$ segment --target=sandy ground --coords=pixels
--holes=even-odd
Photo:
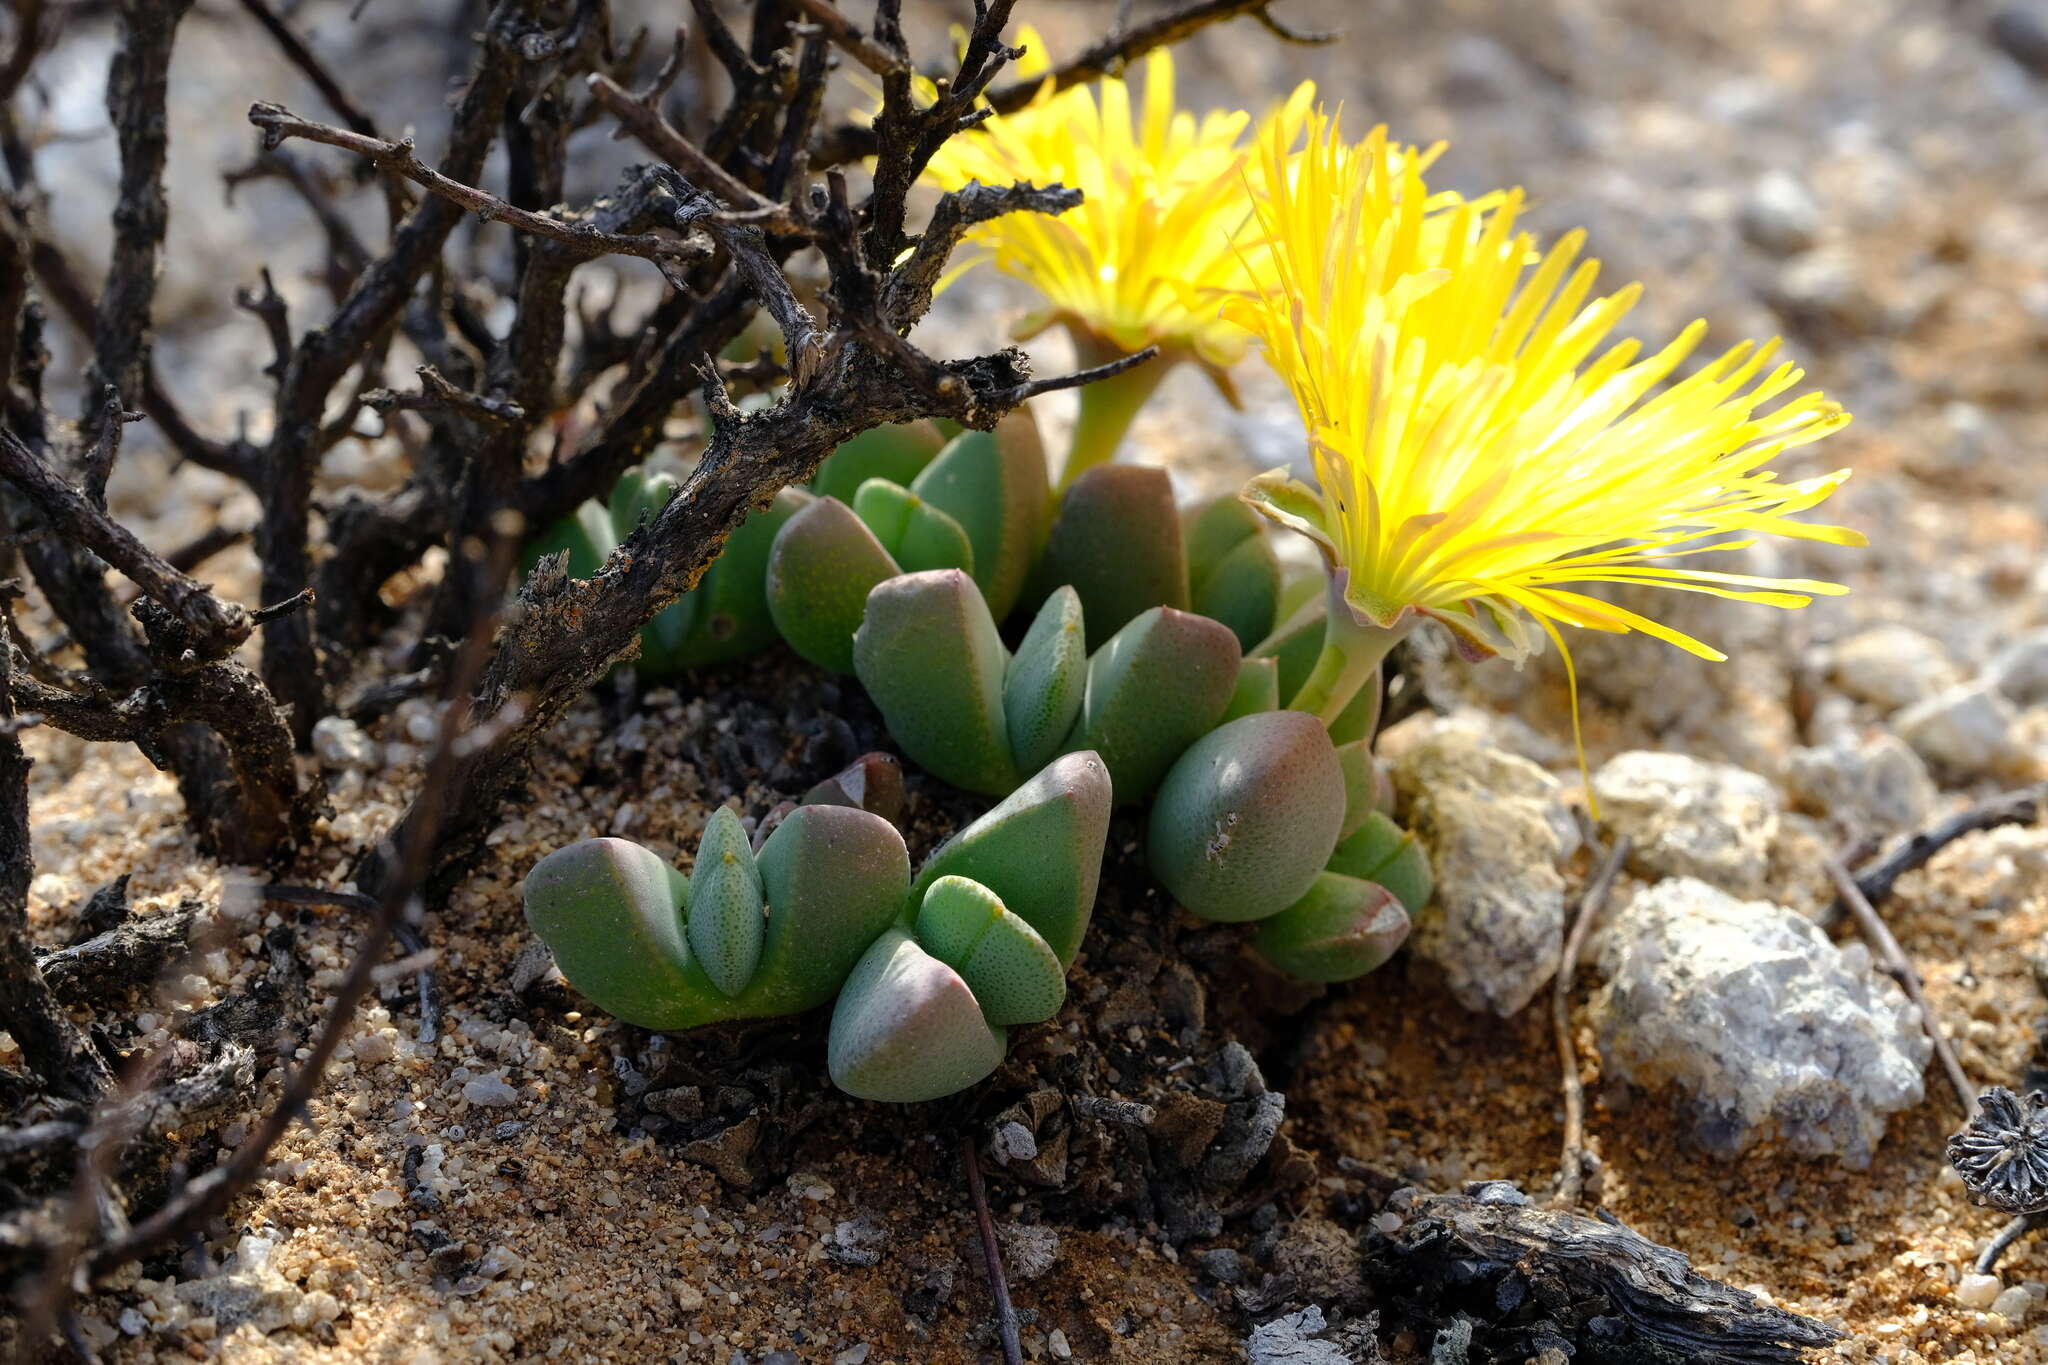
[[[1827,726],[1864,733],[1879,717],[1815,681],[1815,648],[1876,621],[1912,624],[1970,673],[2017,631],[2046,624],[2048,340],[2048,90],[1992,45],[1977,7],[1862,0],[1718,5],[1302,0],[1299,20],[1343,23],[1344,45],[1284,49],[1248,23],[1199,39],[1183,62],[1200,99],[1262,102],[1309,75],[1360,124],[1383,118],[1407,139],[1451,138],[1446,184],[1527,186],[1546,230],[1583,223],[1617,276],[1648,280],[1646,336],[1705,315],[1723,340],[1785,331],[1817,381],[1858,413],[1852,429],[1792,465],[1856,469],[1836,515],[1872,535],[1870,551],[1784,552],[1786,571],[1838,575],[1857,591],[1788,619],[1759,611],[1688,618],[1740,646],[1718,670],[1638,640],[1587,655],[1592,759],[1633,746],[1679,749],[1781,775],[1787,750]],[[987,1312],[956,1148],[1023,1088],[1007,1069],[989,1092],[904,1116],[819,1097],[823,1021],[667,1044],[714,1114],[758,1105],[776,1132],[740,1189],[635,1104],[651,1042],[550,992],[514,994],[519,880],[537,855],[573,837],[613,831],[686,855],[713,800],[756,814],[815,775],[784,718],[819,709],[811,679],[774,655],[690,694],[650,693],[632,723],[594,699],[553,735],[523,806],[429,930],[446,1007],[440,1039],[422,1045],[410,985],[392,981],[334,1067],[326,1094],[204,1249],[117,1280],[87,1322],[112,1359],[942,1362],[990,1359]],[[1286,1074],[1289,1140],[1314,1163],[1308,1182],[1255,1199],[1213,1239],[1174,1234],[1124,1188],[1085,1202],[991,1173],[1033,1357],[1126,1362],[1237,1361],[1250,1319],[1237,1289],[1195,1269],[1194,1252],[1256,1242],[1263,1203],[1301,1237],[1350,1218],[1367,1169],[1440,1187],[1485,1177],[1544,1187],[1555,1167],[1560,1113],[1551,1036],[1540,1005],[1504,1025],[1453,1006],[1429,970],[1406,959],[1318,1004],[1267,1071]],[[1762,1148],[1731,1164],[1697,1154],[1664,1099],[1602,1086],[1589,1034],[1582,1039],[1605,1207],[1719,1277],[1846,1328],[1845,1360],[2048,1361],[2048,1328],[1960,1308],[1951,1288],[2000,1220],[1968,1205],[1939,1151],[1958,1114],[1937,1076],[1862,1173]],[[127,871],[144,903],[225,895],[224,929],[137,1036],[246,979],[270,923],[183,839],[174,789],[136,754],[37,732],[35,916],[52,941],[95,885]],[[1972,1077],[2015,1083],[2045,1008],[2028,965],[2048,928],[2048,830],[1968,838],[1902,885],[1887,913]],[[195,112],[175,148],[186,170],[168,283],[166,357],[176,389],[225,393],[218,422],[261,393],[256,333],[225,298],[238,243],[214,233],[205,185],[247,142]],[[1295,454],[1293,420],[1275,386],[1248,370],[1245,413],[1224,412],[1195,375],[1181,374],[1138,426],[1135,452],[1208,489]],[[117,506],[165,545],[206,517],[250,515],[219,483],[136,454],[116,485]],[[330,880],[395,817],[412,780],[402,765],[364,777],[336,775],[338,814],[303,878]],[[1812,248],[1785,257],[1744,242],[1737,219],[1760,178],[1776,170],[1802,185],[1820,210]],[[224,58],[247,47],[222,17],[197,26],[180,72],[221,108],[270,94]],[[1560,677],[1452,677],[1445,688],[1568,736]],[[291,917],[315,997],[338,980],[355,938],[345,912],[275,910]],[[1818,905],[1824,830],[1789,825],[1774,864],[1774,895],[1795,907]],[[1945,780],[1945,805],[2011,786],[2048,756],[2048,713],[2021,717],[2024,758],[2011,772]],[[1105,23],[1109,5],[1022,5],[1067,52]],[[773,730],[787,743],[787,782],[732,764],[734,731]],[[1262,1010],[1228,975],[1210,982],[1210,1035]],[[1072,1004],[1048,1036],[1097,1025],[1087,977],[1110,947],[1092,942]],[[2048,1243],[2011,1255],[2004,1278],[2048,1299]],[[392,38],[379,61],[427,80],[439,61]],[[381,477],[368,442],[339,452],[336,479]],[[945,319],[965,347],[996,340],[987,316]],[[1171,1038],[1133,1046],[1139,1065],[1172,1066]],[[1157,1078],[1108,1071],[1097,1093],[1130,1093]],[[340,5],[307,6],[322,31],[341,34]],[[1255,1052],[1288,1028],[1245,1022]],[[297,243],[266,231],[262,251],[289,259]],[[80,34],[72,60],[97,70],[92,34]],[[291,218],[247,190],[258,223]],[[1574,781],[1568,747],[1546,757]],[[914,814],[951,808],[928,791]],[[403,715],[379,737],[405,744]]]

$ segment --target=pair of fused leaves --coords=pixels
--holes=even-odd
[[[1279,968],[1311,980],[1344,981],[1378,967],[1405,941],[1412,913],[1421,909],[1433,890],[1426,854],[1381,808],[1381,785],[1365,740],[1336,745],[1318,719],[1301,711],[1264,709],[1234,719],[1191,744],[1164,778],[1150,816],[1146,852],[1154,874],[1183,907],[1207,919],[1260,923],[1254,947]]]
[[[802,489],[784,488],[767,508],[754,511],[730,534],[720,556],[708,567],[698,585],[652,619],[641,631],[640,672],[657,677],[729,661],[764,649],[777,637],[763,586],[770,549],[781,527],[814,499]],[[669,472],[634,470],[621,477],[605,504],[590,501],[527,546],[528,569],[543,555],[567,551],[567,573],[581,579],[596,574],[614,549],[644,521],[656,517],[681,487]]]
[[[1052,1018],[1064,1000],[1064,977],[1085,935],[1096,894],[1111,802],[1109,774],[1096,754],[1076,753],[1062,756],[934,853],[920,871],[902,918],[870,946],[840,992],[832,1023],[827,1062],[835,1084],[854,1096],[902,1103],[938,1098],[979,1081],[1001,1064],[1009,1028]]]
[[[969,575],[998,613],[1006,614],[1018,599],[1038,551],[1049,496],[1043,447],[1030,417],[1015,413],[991,432],[963,431],[917,469],[906,484],[896,478],[915,460],[916,446],[898,431],[868,447],[859,438],[839,448],[821,468],[817,484],[831,490],[789,520],[776,536],[766,564],[765,596],[774,624],[795,651],[821,668],[838,673],[853,672],[853,637],[873,586],[904,573],[950,567]]]
[[[1071,586],[1080,596],[1088,623],[1090,648],[1096,648],[1142,613],[1158,605],[1193,612],[1226,625],[1247,651],[1264,639],[1277,623],[1282,586],[1282,570],[1259,518],[1232,493],[1180,514],[1166,470],[1108,463],[1085,472],[1065,492],[1049,532],[1036,579],[1047,590],[1056,585]]]
[[[525,879],[525,915],[572,985],[599,1007],[642,1028],[677,1030],[722,1020],[801,1013],[837,996],[828,1054],[835,1084],[861,1097],[904,1102],[938,1097],[980,1080],[1002,1061],[1007,1028],[1052,1017],[1064,999],[1064,974],[1084,935],[1095,898],[1110,806],[1108,775],[1094,754],[1061,758],[935,852],[913,882],[902,838],[886,820],[854,807],[819,803],[794,809],[754,854],[736,815],[722,807],[708,821],[687,879],[651,850],[621,838],[588,839],[546,856]]]
[[[872,588],[854,643],[854,670],[905,754],[938,777],[971,790],[1000,795],[1056,753],[1084,749],[1100,753],[1120,804],[1144,799],[1185,747],[1224,717],[1235,692],[1241,664],[1238,639],[1219,622],[1168,607],[1148,608],[1089,655],[1081,598],[1065,586],[1046,599],[1014,654],[1004,646],[992,611],[973,581],[958,570],[935,570],[890,578]]]

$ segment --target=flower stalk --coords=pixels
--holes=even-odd
[[[1416,618],[1409,614],[1393,627],[1382,627],[1362,619],[1345,598],[1342,573],[1333,573],[1329,579],[1324,645],[1311,673],[1289,704],[1289,709],[1311,712],[1327,726],[1334,723],[1366,687],[1374,690],[1373,715],[1366,720],[1365,733],[1370,735],[1376,726],[1382,662],[1409,632]]]
[[[1114,459],[1135,418],[1169,372],[1174,361],[1165,354],[1079,389],[1079,409],[1058,491],[1063,493],[1082,473]],[[1113,343],[1081,327],[1070,327],[1079,366],[1086,368],[1111,362],[1128,354]]]

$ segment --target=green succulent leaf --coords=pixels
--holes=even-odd
[[[914,926],[917,939],[929,952],[959,972],[974,993],[988,1023],[1007,1026],[1043,1021],[1057,1013],[1065,997],[1065,969],[1055,953],[1028,923],[1007,909],[993,891],[968,878],[948,876],[937,879],[925,894]]]
[[[850,507],[835,498],[821,497],[799,510],[783,524],[773,540],[765,573],[766,596],[774,624],[796,653],[826,671],[841,674],[853,672],[854,633],[860,626],[870,589],[900,572],[897,563]]]
[[[1154,874],[1183,907],[1202,917],[1222,921],[1253,921],[1278,913],[1304,895],[1329,860],[1345,817],[1346,789],[1340,761],[1321,724],[1307,713],[1285,710],[1246,716],[1220,727],[1193,743],[1172,767],[1154,804],[1148,831],[1148,859]]]
[[[912,491],[956,520],[973,545],[973,573],[996,620],[1004,620],[1017,603],[1040,550],[1050,499],[1047,464],[1036,423],[1022,408],[1003,418],[992,432],[965,431],[952,439],[912,482]]]
[[[766,929],[762,883],[748,839],[737,814],[729,806],[719,806],[706,823],[690,879],[686,937],[696,961],[715,987],[728,997],[738,996],[752,979],[760,958]]]
[[[622,838],[581,840],[550,853],[535,865],[524,882],[524,911],[531,929],[550,949],[569,984],[600,1008],[627,1022],[650,1028],[681,1027],[702,973],[691,974],[684,913],[689,888],[683,876],[652,850]]]
[[[851,504],[860,485],[868,479],[880,477],[907,487],[940,450],[945,440],[933,422],[921,419],[907,424],[892,424],[875,427],[844,442],[825,458],[809,484],[812,492]]]
[[[1380,794],[1380,774],[1368,742],[1363,739],[1335,746],[1344,777],[1346,793],[1346,809],[1344,822],[1339,835],[1340,842],[1350,837],[1377,810]]]
[[[1085,632],[1079,595],[1063,586],[1047,598],[1009,664],[1002,694],[1010,749],[1019,771],[1035,771],[1059,752],[1081,709],[1087,678]]]
[[[655,627],[676,612],[684,629],[665,639],[652,667],[649,662],[650,652],[644,642],[641,671],[655,677],[687,668],[704,668],[756,653],[774,643],[779,636],[769,605],[766,586],[768,558],[780,529],[813,498],[800,488],[780,489],[768,508],[752,511],[729,536],[723,550],[694,589],[649,624]]]
[[[954,785],[996,796],[1010,790],[1017,782],[1003,711],[1003,680],[1010,660],[979,590],[962,570],[948,569],[896,576],[876,585],[868,597],[864,618],[854,639],[854,670],[904,752],[928,771]]]
[[[907,932],[893,928],[882,933],[866,951],[846,981],[834,1009],[828,1044],[828,1070],[838,1088],[859,1098],[896,1103],[913,1103],[936,1099],[971,1086],[990,1075],[1002,1061],[1006,1045],[1006,1031],[988,1022],[972,990],[956,970],[925,951]]]
[[[1371,809],[1355,831],[1347,835],[1338,845],[1327,864],[1329,870],[1385,886],[1412,914],[1420,911],[1428,902],[1434,890],[1433,874],[1427,855],[1414,835],[1400,828],[1384,812]]]
[[[1251,650],[1270,633],[1276,621],[1283,576],[1278,559],[1264,532],[1262,520],[1235,495],[1224,495],[1191,512],[1186,521],[1186,547],[1192,609],[1232,627],[1244,649]]]
[[[856,492],[853,508],[905,572],[955,567],[972,574],[975,553],[964,530],[954,518],[907,489],[888,480],[878,478],[866,480]]]
[[[1390,890],[1373,882],[1333,872],[1323,872],[1300,900],[1259,924],[1253,947],[1278,969],[1308,980],[1330,983],[1352,980],[1382,966],[1399,948],[1410,930],[1410,916]]]
[[[780,1016],[814,1008],[830,1000],[869,945],[904,909],[909,880],[908,854],[896,829],[878,817],[847,806],[801,806],[777,827],[755,859],[768,917],[757,964],[743,991],[729,997],[713,982],[689,944],[685,906],[690,884],[657,854],[627,840],[586,840],[550,854],[529,873],[525,889],[526,915],[535,933],[549,946],[568,981],[596,1005],[628,1023],[652,1029],[679,1030],[727,1019]]]
[[[1073,585],[1083,604],[1092,651],[1148,609],[1163,606],[1185,611],[1189,605],[1188,569],[1170,479],[1162,468],[1106,463],[1084,473],[1066,490],[1048,537],[1044,554],[1044,572],[1048,583]]]
[[[1247,715],[1280,709],[1277,660],[1269,658],[1248,657],[1242,659],[1235,689],[1221,719],[1225,722]]]
[[[920,902],[937,880],[953,875],[975,881],[998,895],[1004,905],[1038,932],[1063,966],[1071,963],[1086,931],[1095,901],[1107,833],[1112,791],[1108,772],[1096,753],[1082,752],[1060,756],[977,821],[958,832],[930,856],[919,873],[911,895]]]
[[[1324,597],[1316,594],[1298,606],[1263,640],[1250,653],[1250,657],[1273,659],[1278,670],[1278,693],[1283,698],[1293,698],[1312,673],[1325,641],[1326,629]]]
[[[1138,616],[1095,652],[1090,661],[1082,709],[1066,748],[1097,750],[1112,776],[1119,805],[1145,800],[1188,744],[1218,724],[1235,691],[1241,659],[1237,638],[1221,623],[1168,607],[1153,607]]]

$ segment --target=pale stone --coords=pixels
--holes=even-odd
[[[2016,705],[2025,706],[2048,704],[2048,630],[2036,630],[2021,636],[2004,647],[1985,671],[1985,678]]]
[[[1898,623],[1872,627],[1834,643],[1828,651],[1830,677],[1841,690],[1858,699],[1891,711],[1910,705],[1956,684],[1959,674],[1940,642],[1922,632]]]
[[[1978,681],[1948,689],[1899,713],[1892,722],[1896,732],[1935,768],[1962,778],[1991,775],[2011,766],[2020,754],[2012,732],[2018,717],[2011,703],[1988,682]]]
[[[1738,225],[1745,239],[1774,255],[1791,256],[1814,246],[1822,221],[1821,209],[1803,184],[1784,171],[1773,169],[1758,180],[1745,198],[1738,215]]]
[[[1381,741],[1407,824],[1429,853],[1436,880],[1435,898],[1416,916],[1413,950],[1444,969],[1452,995],[1467,1008],[1509,1016],[1522,1008],[1554,973],[1562,953],[1566,886],[1557,865],[1577,847],[1577,834],[1557,781],[1536,764],[1494,748],[1471,728],[1424,715],[1394,726]]]
[[[314,752],[326,769],[341,771],[369,771],[379,767],[379,753],[377,744],[352,721],[344,717],[326,716],[315,722],[311,736]]]
[[[1329,1327],[1321,1309],[1312,1305],[1302,1310],[1274,1320],[1255,1329],[1246,1344],[1249,1365],[1349,1365],[1351,1358],[1337,1343],[1316,1339]]]
[[[1959,1281],[1953,1293],[1954,1300],[1961,1307],[1976,1310],[1988,1310],[2002,1292],[2003,1284],[1998,1276],[1984,1274],[1966,1274]]]
[[[1600,964],[1608,983],[1592,1001],[1594,1023],[1610,1074],[1649,1090],[1673,1085],[1686,1096],[1703,1147],[1731,1158],[1774,1131],[1797,1154],[1838,1156],[1851,1167],[1866,1167],[1890,1113],[1919,1103],[1924,1094],[1922,1073],[1932,1050],[1918,1011],[1892,981],[1875,971],[1863,944],[1838,948],[1803,915],[1769,902],[1739,900],[1701,881],[1680,877],[1643,890],[1628,902],[1606,934]]]
[[[1765,889],[1771,844],[1778,830],[1781,801],[1775,788],[1764,779],[1741,768],[1679,754],[1637,750],[1615,756],[1592,777],[1604,824],[1631,837],[1630,868],[1642,877],[1693,876],[1740,895],[1755,895]]]
[[[517,1099],[517,1092],[504,1078],[502,1072],[495,1072],[467,1081],[462,1088],[463,1098],[473,1105],[484,1107],[500,1107],[514,1104]]]
[[[2035,1307],[2035,1299],[2021,1286],[2012,1286],[1999,1294],[1990,1306],[1990,1311],[2016,1325],[2024,1323]]]
[[[1861,743],[1841,740],[1817,747],[1794,749],[1788,757],[1787,786],[1793,801],[1804,809],[1827,816],[1862,833],[1881,836],[1915,829],[1927,823],[1938,793],[1921,757],[1894,734],[1880,733]]]

